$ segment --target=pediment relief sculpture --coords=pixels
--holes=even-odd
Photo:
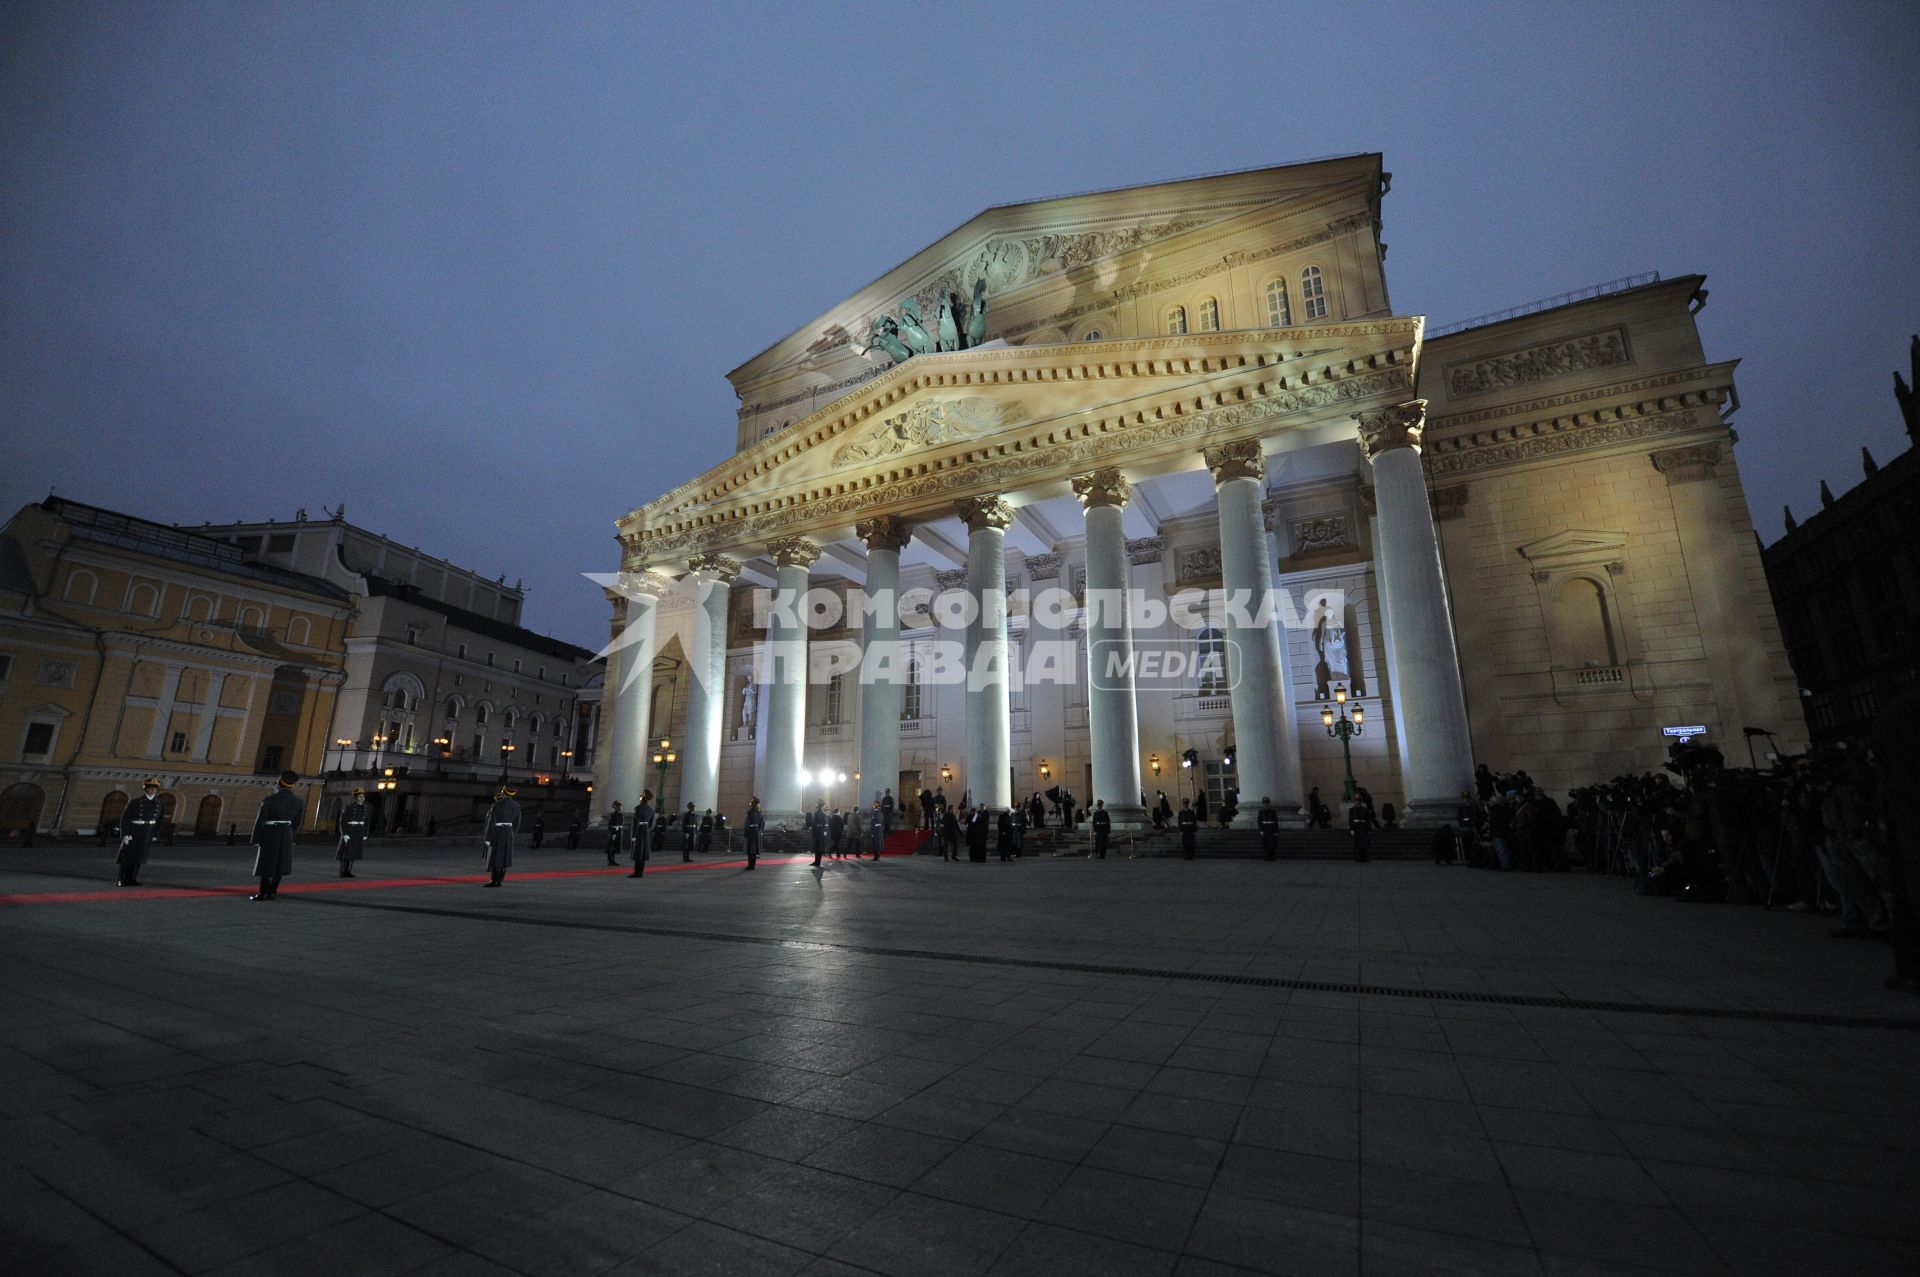
[[[980,437],[1025,420],[1030,413],[1019,403],[1005,403],[985,397],[973,396],[942,401],[917,403],[901,414],[887,419],[878,427],[840,446],[832,456],[835,466],[859,464],[885,458],[912,449]]]

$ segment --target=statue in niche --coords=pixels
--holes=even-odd
[[[1347,630],[1343,618],[1332,611],[1329,599],[1321,598],[1315,606],[1320,615],[1314,626],[1313,639],[1317,655],[1315,670],[1316,697],[1328,698],[1335,683],[1345,683],[1351,696],[1365,695],[1362,678],[1352,669],[1347,646]]]
[[[915,354],[932,353],[935,347],[933,339],[924,326],[916,299],[908,298],[901,303],[900,332],[906,343]]]
[[[746,740],[754,740],[757,722],[757,687],[748,676],[741,679],[740,701],[741,711],[739,723],[734,733],[734,739],[740,739],[743,732]]]

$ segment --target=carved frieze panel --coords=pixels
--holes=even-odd
[[[1455,443],[1452,451],[1426,454],[1427,473],[1438,476],[1531,461],[1567,452],[1638,441],[1695,428],[1700,424],[1698,414],[1691,410],[1640,418],[1577,426],[1529,437],[1476,446]]]
[[[1589,370],[1630,363],[1631,357],[1624,329],[1615,328],[1484,358],[1451,364],[1445,369],[1449,397],[1456,399],[1526,385]]]
[[[1181,551],[1178,560],[1176,574],[1177,583],[1182,586],[1204,586],[1221,581],[1223,572],[1220,548],[1217,544],[1187,548]]]
[[[1351,520],[1346,512],[1297,517],[1290,522],[1289,531],[1293,554],[1297,556],[1351,548],[1354,544]]]
[[[1025,562],[1029,579],[1033,581],[1054,580],[1058,578],[1061,564],[1060,556],[1054,552],[1027,556]]]
[[[1126,548],[1129,565],[1140,565],[1160,562],[1165,549],[1165,539],[1157,536],[1127,539]]]

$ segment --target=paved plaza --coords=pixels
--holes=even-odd
[[[1504,875],[1410,863],[1037,859],[979,865],[921,857],[858,862],[664,863],[636,882],[586,850],[525,852],[503,891],[478,890],[477,850],[376,845],[353,883],[334,879],[324,849],[304,846],[278,902],[247,902],[245,848],[161,848],[138,890],[115,890],[107,852],[90,846],[0,850],[0,1252],[19,1273],[202,1273],[1228,1274],[1697,1272],[1878,1274],[1920,1268],[1920,1000],[1885,992],[1886,947],[1827,938],[1827,918],[1636,898],[1615,878]]]

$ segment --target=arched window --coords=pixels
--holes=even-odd
[[[1185,335],[1188,331],[1187,313],[1184,306],[1176,306],[1167,312],[1166,321],[1166,332],[1170,335]]]
[[[1087,329],[1080,339],[1084,342],[1094,342],[1103,340],[1103,331],[1096,327]]]
[[[289,620],[287,628],[287,642],[292,645],[304,646],[309,644],[311,632],[309,621],[303,617],[295,617]]]
[[[109,833],[116,830],[129,800],[128,793],[117,789],[106,794],[103,798],[96,826],[96,832]]]
[[[1195,640],[1196,671],[1200,691],[1204,694],[1213,694],[1224,690],[1227,685],[1225,634],[1217,627],[1209,626],[1200,631]]]
[[[445,716],[450,723],[455,721],[459,718],[462,708],[462,703],[458,697],[449,697],[445,704]]]
[[[1326,318],[1328,314],[1328,305],[1321,270],[1316,266],[1308,266],[1301,272],[1301,294],[1305,319]]]
[[[1604,588],[1597,581],[1584,577],[1574,577],[1564,582],[1555,594],[1555,623],[1564,665],[1574,668],[1612,667],[1620,664],[1611,613]]]
[[[91,606],[95,601],[98,585],[97,577],[93,573],[81,570],[75,570],[70,573],[67,579],[63,594],[64,601]]]
[[[130,592],[127,610],[136,615],[151,616],[158,615],[159,593],[155,586],[143,582],[135,585]]]
[[[1216,298],[1209,297],[1202,300],[1198,308],[1198,331],[1205,332],[1218,331],[1220,327],[1219,305]]]
[[[476,726],[484,726],[488,722],[490,706],[483,702],[476,706],[475,713],[475,722]]]
[[[238,620],[238,626],[242,631],[259,632],[264,628],[265,616],[262,610],[250,605],[241,610]]]
[[[201,801],[196,814],[195,833],[202,836],[209,836],[218,833],[222,808],[222,800],[218,795],[208,794]]]
[[[503,730],[507,733],[512,733],[515,729],[517,722],[517,712],[510,707],[504,712],[503,723]]]
[[[191,621],[211,621],[214,611],[214,600],[208,596],[196,594],[188,597],[183,612],[184,619]]]
[[[903,689],[901,719],[905,721],[917,721],[921,716],[922,707],[920,677],[920,662],[916,659],[909,659],[906,669],[906,681]]]
[[[1266,285],[1266,299],[1269,327],[1282,327],[1291,326],[1292,320],[1286,280],[1276,277]]]

